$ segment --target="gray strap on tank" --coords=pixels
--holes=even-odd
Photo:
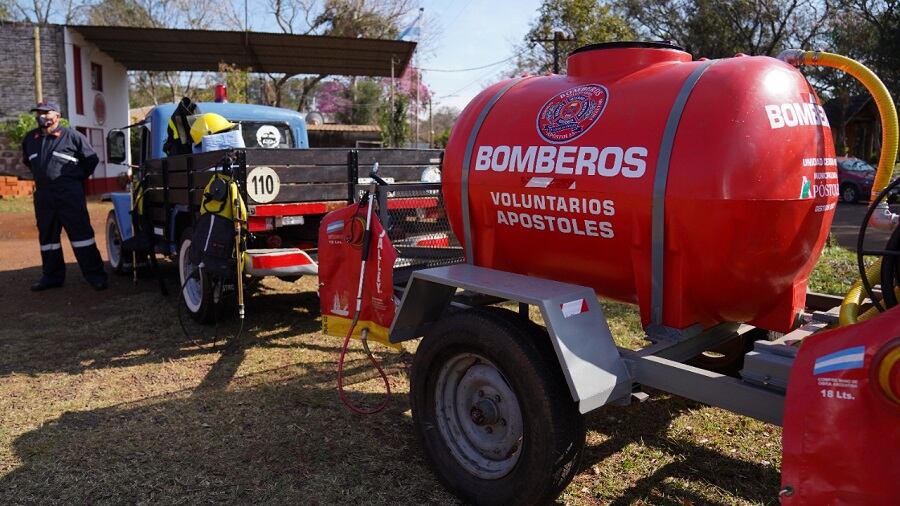
[[[468,190],[469,182],[469,176],[472,154],[478,133],[486,118],[489,112],[499,99],[511,88],[529,77],[515,79],[508,83],[496,93],[486,105],[479,115],[474,124],[467,142],[463,161],[461,183],[461,208],[462,214],[466,262],[473,265],[473,252]]]
[[[651,257],[651,309],[650,320],[651,324],[661,325],[663,312],[665,236],[665,206],[666,190],[669,167],[675,137],[684,108],[693,89],[703,73],[716,61],[710,60],[702,63],[687,77],[672,106],[667,120],[657,161],[653,190]]]

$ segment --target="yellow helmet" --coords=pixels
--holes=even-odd
[[[194,121],[191,127],[190,134],[195,144],[200,144],[202,138],[206,135],[218,133],[228,130],[238,125],[229,121],[221,115],[214,113],[205,113],[198,116]]]

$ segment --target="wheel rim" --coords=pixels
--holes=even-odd
[[[122,243],[117,226],[114,219],[107,219],[107,253],[110,264],[113,268],[117,268],[120,266],[122,253],[121,251]]]
[[[183,298],[188,309],[192,312],[198,312],[202,301],[202,285],[200,276],[193,275],[197,267],[192,264],[190,257],[190,251],[191,241],[188,239],[183,241],[179,253],[179,267],[180,279],[183,287],[182,292]],[[190,274],[190,279],[187,278]]]
[[[847,202],[852,202],[856,200],[856,194],[855,190],[851,187],[848,187],[844,190],[843,194],[844,200]]]
[[[517,398],[503,374],[492,362],[477,354],[465,353],[454,356],[444,364],[439,373],[435,387],[436,418],[439,431],[457,462],[471,474],[481,479],[499,479],[513,470],[522,452],[523,434],[523,419]]]

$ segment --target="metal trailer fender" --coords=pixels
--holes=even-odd
[[[610,402],[630,399],[633,380],[613,340],[603,311],[592,289],[581,286],[463,264],[414,271],[408,283],[389,334],[392,344],[423,336],[429,327],[437,321],[449,306],[457,288],[501,299],[537,306],[540,310],[570,391],[581,413],[586,413]]]

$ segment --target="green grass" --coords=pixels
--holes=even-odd
[[[11,198],[4,198],[0,199],[0,213],[34,213],[33,200],[31,197],[13,197]]]
[[[828,243],[824,249],[820,258],[810,276],[808,290],[815,292],[844,296],[849,289],[852,283],[859,278],[856,254],[837,245],[833,240],[829,239]]]

